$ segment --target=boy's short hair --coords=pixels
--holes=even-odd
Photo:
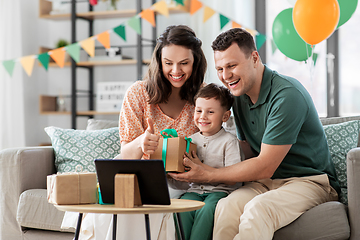
[[[234,100],[234,98],[230,91],[225,87],[212,83],[209,84],[201,88],[195,96],[194,99],[194,103],[198,98],[202,98],[209,99],[213,98],[220,101],[221,106],[225,108],[226,110],[230,110],[233,104]]]

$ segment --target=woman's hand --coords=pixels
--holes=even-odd
[[[145,154],[149,154],[149,155],[154,153],[158,146],[158,144],[160,136],[154,134],[153,121],[150,117],[149,119],[147,119],[148,124],[148,128],[146,130],[141,136],[142,136],[140,143],[142,151]]]
[[[134,140],[131,142],[127,142],[123,141],[121,144],[121,158],[126,159],[138,159],[142,158],[143,154],[153,154],[157,147],[160,136],[158,136],[154,134],[153,122],[152,118],[147,120],[148,124],[148,127],[143,134],[139,136]]]

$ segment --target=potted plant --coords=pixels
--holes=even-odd
[[[59,48],[69,45],[69,42],[67,40],[63,39],[59,39],[56,44],[56,48]]]

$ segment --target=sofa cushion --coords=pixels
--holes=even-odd
[[[23,227],[33,228],[40,229],[58,231],[65,231],[74,232],[74,228],[63,230],[61,228],[64,212],[60,211],[55,208],[53,204],[48,203],[47,196],[47,189],[32,189],[23,192],[20,196],[19,201],[17,212],[17,220],[19,224]]]
[[[347,216],[346,209],[345,205],[336,201],[332,201],[321,204],[307,211],[303,214],[295,221],[285,227],[278,230],[275,233],[273,240],[287,240],[291,239],[302,240],[342,240],[350,238],[350,229]]]
[[[347,205],[348,202],[347,197],[347,174],[346,155],[352,148],[356,148],[357,146],[359,134],[359,120],[355,120],[353,121],[345,122],[336,124],[332,124],[324,126],[323,125],[325,132],[332,160],[335,166],[336,173],[340,184],[341,189],[341,193],[339,197],[339,201]]]
[[[50,137],[55,154],[55,165],[58,172],[73,172],[77,171],[79,165],[81,167],[82,171],[95,172],[94,159],[111,159],[119,154],[121,146],[120,147],[119,129],[116,127],[100,130],[84,130],[64,129],[51,126],[53,127],[46,127],[45,130]]]
[[[114,127],[118,127],[119,124],[118,121],[106,120],[88,119],[87,124],[86,130],[97,130],[110,128]]]

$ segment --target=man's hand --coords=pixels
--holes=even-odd
[[[196,182],[203,183],[211,181],[211,179],[207,176],[211,176],[211,171],[208,171],[210,170],[204,168],[203,166],[207,166],[205,164],[201,164],[201,165],[195,163],[188,158],[184,158],[184,160],[183,161],[186,169],[191,169],[187,172],[181,173],[168,173],[171,177],[179,181],[192,182]]]
[[[148,126],[148,127],[145,132],[142,136],[141,143],[141,148],[143,153],[146,154],[153,154],[155,151],[157,149],[160,136],[154,134],[153,121],[150,117],[148,120],[147,118]]]

